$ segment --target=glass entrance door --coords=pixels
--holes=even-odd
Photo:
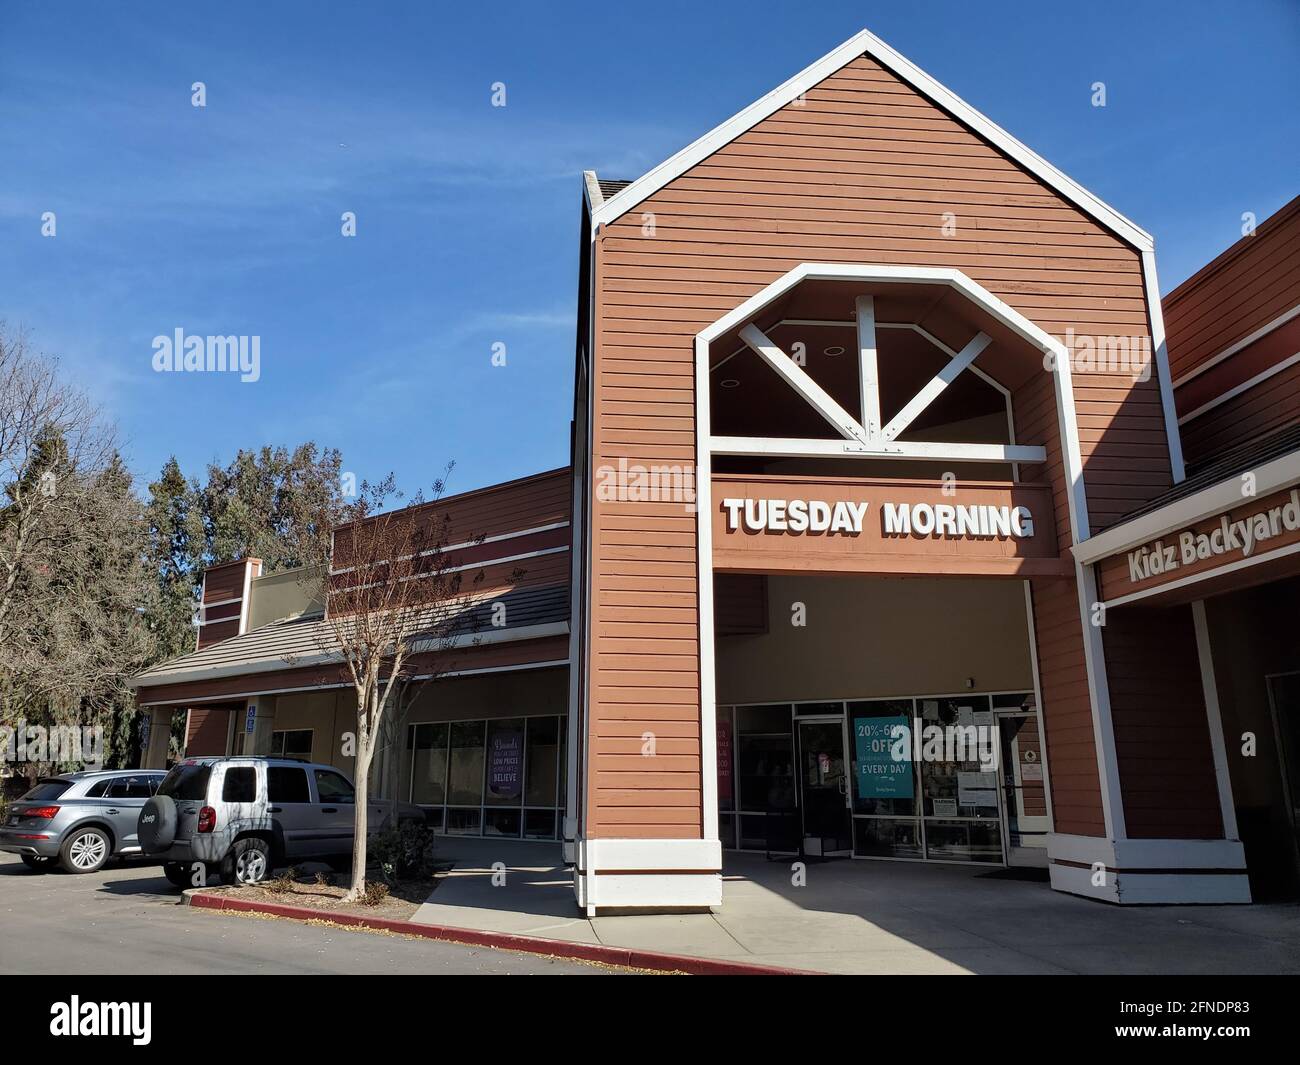
[[[1031,711],[997,712],[1000,749],[999,767],[1001,775],[1005,849],[1007,865],[1047,867],[1048,823],[1042,747],[1036,714]]]
[[[845,754],[844,719],[840,717],[831,718],[798,719],[796,724],[799,755],[801,804],[804,854],[817,856],[849,856],[852,850],[851,815],[849,803],[847,765]]]

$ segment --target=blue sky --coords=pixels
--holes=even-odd
[[[865,26],[1155,236],[1165,292],[1237,238],[1245,210],[1262,219],[1300,192],[1300,1],[1146,2],[680,3],[355,3],[102,4],[0,0],[0,313],[63,364],[120,425],[130,466],[147,481],[173,452],[191,474],[243,447],[316,441],[343,449],[346,468],[368,478],[395,471],[404,489],[424,488],[449,459],[456,459],[455,491],[567,463],[581,169],[634,178]],[[180,327],[192,334],[259,334],[261,381],[152,372],[152,338]],[[356,212],[358,236],[340,236],[341,212]],[[1106,82],[1107,107],[1090,106],[1091,84]],[[506,83],[507,107],[490,106],[491,84]],[[207,107],[191,107],[192,82],[206,83]],[[40,236],[44,211],[56,212],[57,237]],[[505,342],[507,366],[491,366],[492,343]]]

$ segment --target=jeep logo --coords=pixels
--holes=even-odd
[[[155,822],[155,815],[145,815],[141,818],[141,822],[146,824]]]

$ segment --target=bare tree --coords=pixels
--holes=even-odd
[[[13,724],[107,724],[111,727],[132,702],[125,679],[151,661],[157,645],[143,617],[157,591],[145,561],[145,530],[141,504],[132,490],[131,477],[114,450],[114,433],[85,396],[62,379],[56,361],[32,354],[25,337],[0,329],[0,717]]]
[[[390,715],[402,715],[417,691],[446,671],[453,652],[476,639],[475,590],[484,578],[480,569],[467,581],[473,567],[463,564],[463,552],[483,538],[466,538],[462,530],[453,530],[449,514],[434,505],[444,491],[445,478],[435,483],[431,501],[417,500],[403,509],[382,510],[393,493],[392,476],[378,485],[363,484],[346,520],[333,534],[322,650],[341,657],[356,694],[355,776],[356,793],[353,868],[348,900],[355,900],[365,891],[370,777],[382,736],[391,741],[397,730],[386,726]]]
[[[57,550],[57,539],[77,515],[86,496],[116,461],[114,433],[85,395],[61,378],[56,361],[34,355],[24,333],[9,330],[0,322],[0,486],[5,491],[0,513],[0,654],[6,650],[12,635],[12,616],[22,579],[50,562],[50,554]]]

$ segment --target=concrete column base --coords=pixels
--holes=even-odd
[[[1057,890],[1119,904],[1239,904],[1252,902],[1242,844],[1238,840],[1112,839],[1051,833],[1048,840],[1051,886]]]
[[[575,843],[574,887],[576,900],[588,917],[614,913],[663,913],[704,912],[722,904],[721,847],[719,840],[577,839]]]

